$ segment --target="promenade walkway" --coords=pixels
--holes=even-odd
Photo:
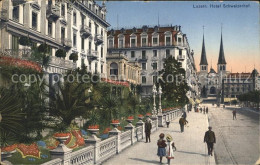
[[[122,152],[103,163],[103,165],[124,165],[124,164],[128,165],[155,164],[159,164],[159,157],[155,154],[157,154],[157,141],[159,138],[159,134],[162,133],[169,134],[173,137],[177,150],[174,154],[176,159],[171,160],[171,164],[189,165],[187,164],[202,165],[206,164],[215,165],[215,160],[214,156],[208,156],[207,153],[206,145],[203,141],[204,135],[207,130],[208,126],[208,122],[207,115],[200,113],[191,112],[187,114],[187,119],[189,122],[188,127],[184,127],[184,133],[180,133],[180,128],[178,122],[179,118],[172,121],[169,128],[164,127],[159,129],[151,135],[151,143],[145,143],[145,139],[126,149],[122,151]],[[163,158],[163,163],[166,164],[167,162],[166,158]],[[214,132],[214,126],[213,129]]]

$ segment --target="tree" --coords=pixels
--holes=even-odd
[[[176,60],[171,56],[165,60],[164,67],[165,68],[158,72],[160,76],[159,83],[162,88],[162,100],[166,100],[168,102],[172,102],[178,105],[182,105],[182,106],[188,103],[188,99],[186,95],[186,94],[189,89],[188,85],[185,81],[185,70],[181,67],[181,63]]]
[[[69,56],[69,60],[73,60],[73,62],[76,62],[78,59],[78,54],[77,53],[73,53]]]
[[[55,54],[56,57],[65,58],[66,56],[66,51],[62,49],[58,49]]]

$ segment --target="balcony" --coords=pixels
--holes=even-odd
[[[50,56],[50,60],[49,65],[54,66],[55,66],[67,69],[75,69],[76,67],[76,63],[72,62],[73,61],[66,60],[62,58],[59,58],[55,56]]]
[[[65,48],[70,49],[72,46],[72,41],[69,39],[62,38],[61,37],[60,42]]]
[[[142,57],[137,61],[142,62],[147,62],[148,58],[147,56],[144,56]]]
[[[87,56],[88,60],[92,60],[90,61],[94,60],[97,60],[98,58],[98,52],[93,50],[89,50],[91,51],[88,51]]]
[[[6,9],[2,9],[0,12],[0,20],[3,21],[8,21],[8,14]]]
[[[103,36],[99,34],[98,33],[95,37],[95,44],[98,45],[99,45],[103,43]]]
[[[51,5],[50,4],[47,8],[46,14],[48,19],[51,19],[55,21],[60,17],[60,10],[57,6]]]
[[[81,25],[80,33],[82,37],[87,38],[91,35],[91,28],[85,25]]]
[[[177,58],[178,60],[183,61],[185,59],[185,55],[178,55]]]
[[[27,60],[31,58],[31,51],[32,53],[31,49],[16,49],[18,50],[14,49],[5,49],[3,53],[5,56],[15,57],[16,58],[23,59]]]

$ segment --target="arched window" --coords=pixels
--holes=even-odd
[[[118,75],[118,67],[117,63],[111,63],[110,66],[110,75]]]

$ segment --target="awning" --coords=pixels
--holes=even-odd
[[[200,104],[201,102],[201,100],[197,99],[195,101],[196,104]]]
[[[234,100],[237,100],[237,98],[224,98],[224,102],[230,102]]]
[[[189,98],[189,100],[190,104],[195,105],[195,103],[193,99],[191,98]]]

